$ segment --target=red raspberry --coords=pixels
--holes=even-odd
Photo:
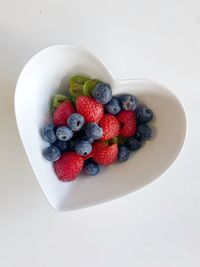
[[[119,135],[120,125],[117,119],[114,115],[109,114],[105,114],[101,120],[100,120],[99,124],[103,130],[103,137],[102,135],[101,140],[109,140]]]
[[[98,164],[105,165],[109,165],[113,163],[117,158],[118,148],[117,144],[113,144],[109,146],[109,145],[103,142],[95,142],[93,146],[93,158]]]
[[[53,115],[53,121],[56,127],[63,126],[67,124],[67,120],[70,115],[76,112],[75,108],[74,107],[69,100],[64,101],[66,102],[61,103],[57,109],[55,111]]]
[[[74,152],[67,152],[63,154],[62,154],[61,158],[55,162],[54,163],[54,168],[56,173],[58,177],[61,181],[73,181],[78,175],[81,171],[82,170],[84,161],[83,158]]]
[[[98,123],[101,119],[102,118],[104,113],[103,109],[103,105],[97,102],[96,100],[91,97],[87,96],[78,96],[76,100],[76,104],[77,112],[82,115],[87,123],[92,122]]]
[[[131,111],[126,110],[122,110],[117,116],[118,120],[121,124],[122,128],[121,126],[120,135],[121,135],[125,137],[129,137],[133,136],[136,132],[136,113]]]

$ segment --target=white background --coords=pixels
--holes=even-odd
[[[133,267],[200,267],[200,169],[199,164],[200,140],[200,5],[199,0],[142,0],[138,1],[134,0],[84,0],[36,0],[32,1],[22,0],[0,0],[0,171],[0,267],[67,267]],[[153,79],[166,85],[180,98],[187,112],[188,124],[188,135],[182,154],[168,172],[150,185],[130,195],[114,201],[94,207],[67,213],[56,213],[50,208],[41,191],[28,162],[17,132],[14,115],[13,100],[16,80],[21,69],[28,59],[38,50],[51,44],[65,42],[76,43],[85,46],[105,62],[117,78],[126,78],[143,77]]]

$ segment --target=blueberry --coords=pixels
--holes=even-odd
[[[127,147],[125,146],[121,146],[120,148],[119,146],[118,154],[117,159],[118,157],[118,161],[122,161],[120,162],[128,160],[130,152],[129,151]]]
[[[88,138],[96,139],[100,139],[102,137],[103,133],[103,132],[102,128],[95,123],[88,123],[85,128],[85,133]]]
[[[152,110],[146,107],[141,107],[143,108],[139,108],[136,112],[136,116],[139,122],[144,122],[146,123],[152,120],[153,118],[153,114]]]
[[[121,111],[120,103],[118,99],[119,98],[113,97],[109,103],[105,105],[105,108],[108,113],[115,115]]]
[[[91,144],[93,144],[95,141],[95,139],[93,138],[87,138],[87,141]]]
[[[76,153],[80,155],[85,156],[91,153],[92,149],[92,145],[87,141],[83,140],[80,141],[79,140],[75,146],[75,149]]]
[[[125,95],[121,97],[121,105],[123,110],[129,110],[134,111],[137,107],[137,100],[134,96],[130,95]]]
[[[90,159],[89,159],[85,161],[84,168],[85,173],[88,173],[86,174],[94,176],[97,175],[99,172],[99,167],[97,163]]]
[[[76,138],[71,139],[68,143],[69,143],[69,150],[71,151],[75,151],[75,147],[78,141],[78,139]]]
[[[126,144],[127,148],[132,151],[135,151],[141,148],[142,144],[142,141],[135,138],[135,137],[131,137],[127,139]]]
[[[141,141],[141,135],[138,131],[137,129],[136,135],[135,133],[134,138]]]
[[[77,138],[74,138],[78,141],[79,140],[83,140],[87,141],[92,144],[93,142],[94,144],[95,139],[93,138],[87,137],[85,133],[85,127],[87,126],[84,126],[84,131],[83,129],[78,132],[76,132],[75,137]]]
[[[96,85],[96,86],[92,91],[92,95],[96,100],[102,104],[106,104],[111,101],[112,97],[112,93],[110,85],[105,83],[100,83]]]
[[[67,123],[69,127],[72,131],[79,131],[83,126],[85,122],[84,117],[81,115],[77,113],[74,113],[68,118]]]
[[[44,148],[43,155],[48,161],[53,162],[59,159],[61,155],[59,149],[57,147],[53,146],[51,146],[47,147],[45,150]]]
[[[94,138],[86,137],[88,136],[84,135],[83,136],[79,138],[82,140],[88,141],[90,144],[93,144],[95,140]]]
[[[145,141],[150,139],[151,137],[151,129],[148,125],[144,124],[140,124],[138,127],[138,135],[140,135],[141,140]]]
[[[43,139],[44,140],[50,143],[54,143],[55,142],[57,138],[55,133],[55,129],[53,124],[50,124],[46,126],[41,129],[41,135]]]
[[[58,148],[61,153],[63,153],[67,151],[68,151],[69,147],[69,146],[68,142],[64,141],[57,140],[57,141],[53,143],[54,146]]]
[[[61,141],[66,141],[70,140],[73,136],[73,134],[72,130],[65,126],[60,126],[62,127],[57,128],[56,133],[57,138]]]

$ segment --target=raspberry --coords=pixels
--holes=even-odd
[[[130,111],[126,110],[122,110],[117,116],[118,120],[121,124],[122,127],[120,131],[120,135],[124,136],[125,137],[130,137],[134,135],[136,131],[136,116],[135,112]]]

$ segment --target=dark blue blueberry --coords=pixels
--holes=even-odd
[[[79,131],[83,126],[85,122],[84,117],[81,115],[77,113],[74,113],[70,116],[69,117],[67,121],[67,123],[69,127],[72,131]]]
[[[138,139],[135,138],[135,137],[131,137],[127,139],[126,144],[127,148],[131,151],[135,151],[141,148],[142,144],[142,141]]]
[[[84,132],[85,125],[80,131],[74,132],[74,137],[78,139],[84,136],[85,136],[85,130]]]
[[[103,132],[102,128],[95,123],[88,123],[85,128],[85,133],[88,138],[96,139],[100,139],[102,137],[103,133]]]
[[[105,108],[108,113],[115,115],[121,111],[120,103],[118,98],[114,97],[113,97],[109,103],[105,105]]]
[[[129,151],[127,147],[125,146],[121,146],[120,148],[119,146],[118,153],[118,157],[117,155],[118,161],[124,161],[128,160],[130,152]]]
[[[49,146],[51,147],[47,147],[45,150],[44,148],[43,155],[48,161],[53,162],[59,159],[61,155],[59,150],[58,148],[54,146]]]
[[[57,140],[53,145],[59,149],[61,153],[65,153],[64,152],[68,151],[69,147],[69,143],[65,141],[63,141]]]
[[[153,114],[152,110],[146,107],[141,107],[143,108],[139,108],[136,112],[136,116],[139,122],[144,122],[146,123],[152,120],[153,118]]]
[[[112,91],[110,85],[105,83],[101,83],[97,84],[95,88],[94,88],[92,92],[92,96],[99,102],[102,104],[106,104],[111,101],[112,97]]]
[[[62,127],[57,128],[56,133],[57,138],[61,141],[66,141],[70,140],[73,136],[73,134],[72,130],[65,126],[60,126]]]
[[[137,131],[135,135],[134,134],[134,138],[136,138],[136,139],[141,141],[141,136],[139,132]],[[139,125],[138,123],[137,127]]]
[[[121,97],[121,105],[123,110],[129,110],[133,111],[136,110],[137,106],[137,100],[134,96],[130,95],[125,95]]]
[[[57,138],[55,133],[55,129],[53,124],[50,124],[46,126],[41,129],[41,135],[43,139],[44,140],[50,143],[54,143],[55,142]]]
[[[88,141],[90,144],[93,144],[95,140],[94,138],[90,138],[85,135],[83,135],[83,136],[79,138],[82,140]]]
[[[75,147],[77,143],[79,140],[80,139],[74,138],[72,139],[68,142],[69,146],[69,150],[71,151],[75,151]]]
[[[97,175],[99,172],[99,167],[97,163],[90,159],[89,159],[85,161],[84,168],[85,173],[88,173],[86,174],[94,176]]]
[[[138,127],[137,132],[138,130],[138,135],[140,135],[141,140],[145,141],[150,139],[151,137],[151,129],[148,125],[144,124],[140,124]]]
[[[86,126],[82,127],[84,128],[84,130],[82,129],[78,132],[76,132],[75,136],[77,140],[85,140],[91,143],[92,144],[95,140],[95,139],[87,137],[85,133],[85,130]]]
[[[80,142],[79,140],[75,146],[75,149],[76,153],[80,155],[85,156],[91,153],[92,151],[92,146],[89,142],[84,140],[80,140]]]

